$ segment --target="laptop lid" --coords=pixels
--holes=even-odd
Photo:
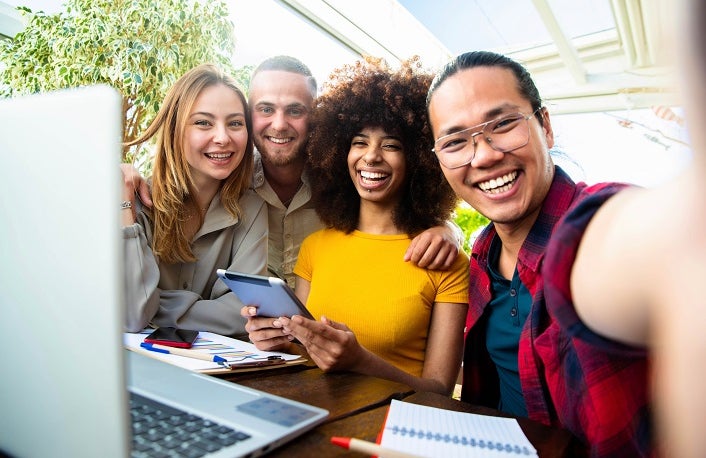
[[[0,413],[0,449],[14,456],[87,456],[118,457],[127,455],[128,438],[123,352],[120,346],[123,318],[120,268],[119,174],[121,127],[120,96],[109,87],[99,86],[4,100],[0,100],[0,153],[2,168],[0,183],[0,318]]]
[[[96,86],[0,101],[0,152],[3,168],[0,184],[0,256],[2,267],[0,278],[0,381],[0,451],[15,456],[121,457],[130,454],[131,442],[126,385],[131,392],[247,433],[251,437],[219,451],[215,456],[255,456],[268,451],[322,422],[329,413],[324,410],[179,368],[123,349],[124,298],[119,205],[122,102],[120,96],[110,87]]]

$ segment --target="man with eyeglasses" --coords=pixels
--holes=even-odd
[[[602,277],[601,269],[615,261],[608,250],[611,222],[594,231],[587,231],[588,224],[599,211],[612,212],[612,205],[602,205],[627,186],[613,183],[590,186],[574,183],[560,167],[554,165],[549,152],[555,142],[550,117],[528,72],[518,63],[502,55],[488,52],[470,52],[453,59],[435,78],[428,93],[427,104],[435,142],[434,149],[445,176],[458,195],[492,222],[475,241],[472,256],[462,399],[568,429],[584,442],[595,456],[649,456],[653,447],[648,399],[646,331],[624,315],[611,316],[611,309],[638,314],[640,301],[634,297],[617,307],[611,292],[620,293],[622,285],[611,285],[598,292],[595,287],[617,279]]]

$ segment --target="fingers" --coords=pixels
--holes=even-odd
[[[271,351],[281,350],[289,344],[295,338],[284,330],[280,319],[268,317],[259,317],[255,316],[257,311],[256,307],[250,306],[245,306],[241,308],[241,315],[247,318],[245,329],[251,342],[260,350]]]
[[[146,181],[135,167],[130,164],[122,163],[120,167],[123,177],[124,186],[129,190],[132,196],[137,195],[142,203],[148,207],[152,207],[152,202],[150,193],[150,189]]]
[[[151,198],[150,189],[146,181],[142,180],[139,185],[138,194],[139,198],[144,205],[151,208],[153,204]]]
[[[346,325],[329,320],[325,316],[318,321],[309,320],[300,316],[295,316],[290,319],[282,318],[281,320],[285,330],[287,330],[299,340],[315,363],[324,371],[350,369],[355,363],[355,356],[358,345],[354,335]]]
[[[341,323],[335,322],[322,315],[321,318],[321,322],[328,325],[337,330],[346,331],[350,331],[350,330],[345,324]]]
[[[454,262],[458,254],[458,246],[447,239],[439,237],[423,237],[419,236],[413,240],[405,255],[405,261],[410,261],[420,267],[435,270],[447,270]]]
[[[407,251],[404,252],[404,256],[403,258],[405,262],[411,261],[416,264],[418,260],[418,259],[413,260],[412,258],[415,254],[417,249],[417,244],[419,241],[419,237],[414,237],[407,248]]]
[[[420,267],[424,267],[431,270],[448,270],[452,266],[458,255],[458,248],[454,245],[450,245],[446,244],[440,248],[436,255],[434,259],[425,266],[419,265]]]
[[[253,306],[247,305],[242,307],[240,312],[241,316],[247,318],[256,316],[257,312],[257,308]]]

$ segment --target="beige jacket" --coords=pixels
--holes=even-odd
[[[246,338],[247,334],[244,329],[245,320],[240,316],[241,302],[215,274],[219,268],[257,274],[265,274],[267,270],[267,254],[268,232],[267,207],[264,201],[249,189],[240,200],[243,216],[241,221],[234,219],[223,207],[217,194],[207,212],[203,226],[194,236],[192,248],[197,261],[190,263],[165,264],[157,262],[151,250],[152,230],[146,215],[138,211],[136,224],[123,228],[127,311],[125,328],[129,332],[136,332],[151,324],[155,326],[175,326],[180,328],[211,332],[234,337]]]

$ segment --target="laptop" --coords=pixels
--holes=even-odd
[[[194,430],[214,428],[218,431],[202,441],[205,450],[223,446],[208,457],[259,456],[323,422],[328,411],[201,374],[197,374],[124,349],[122,345],[124,302],[120,212],[121,97],[106,85],[0,100],[0,346],[0,454],[19,457],[69,456],[74,457],[111,457],[140,456],[132,419],[138,402],[147,404],[146,409],[161,409],[175,419],[177,410],[186,412]],[[172,444],[175,452],[191,453],[202,448],[187,446],[180,439]],[[233,443],[222,438],[230,434],[237,438]]]

